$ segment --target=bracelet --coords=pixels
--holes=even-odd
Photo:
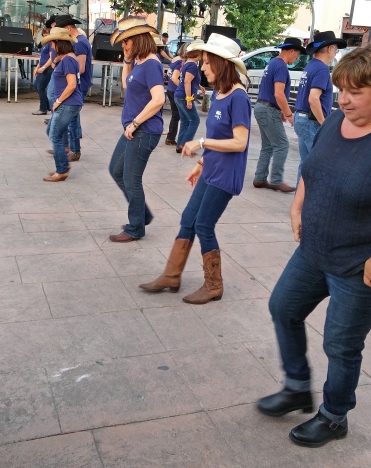
[[[136,128],[138,128],[140,124],[134,119],[132,121],[133,126]]]
[[[62,104],[62,102],[57,98],[55,102],[59,103],[57,104]]]
[[[126,64],[130,64],[133,62],[129,61],[125,60],[125,59],[124,57],[123,62]]]
[[[201,160],[201,159],[197,161],[197,165],[198,164],[202,166],[204,166],[204,164]]]
[[[287,115],[284,117],[289,118],[293,116],[292,112],[290,115]]]
[[[194,100],[194,95],[192,94],[191,96],[187,96],[186,95],[185,100],[187,103]]]

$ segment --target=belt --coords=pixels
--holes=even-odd
[[[309,113],[309,112],[298,110],[296,110],[295,113],[296,113],[301,117],[308,117]]]
[[[268,101],[260,99],[256,99],[258,100],[256,102],[260,103],[269,107],[276,108],[274,109],[280,110],[277,106]]]

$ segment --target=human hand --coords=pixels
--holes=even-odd
[[[364,282],[366,286],[371,287],[371,258],[370,258],[365,262],[364,269]]]
[[[205,95],[206,91],[206,89],[202,86],[200,84],[199,89],[200,89],[202,94]]]
[[[285,116],[287,122],[288,121],[291,125],[292,127],[294,124],[294,114],[290,114],[292,115],[288,117],[289,116]]]
[[[54,113],[59,106],[61,104],[55,101],[52,108],[52,110]]]
[[[202,167],[201,165],[197,163],[192,170],[191,170],[186,178],[192,187],[194,187],[196,184],[200,176],[202,171]]]
[[[192,158],[194,158],[196,155],[196,151],[200,149],[200,145],[199,140],[191,140],[193,141],[186,142],[183,147],[181,155],[182,159],[186,155]]]
[[[134,138],[133,133],[134,133],[136,129],[134,125],[131,122],[126,128],[124,134],[127,139],[132,140]]]
[[[301,211],[291,211],[290,216],[291,214],[291,225],[294,236],[294,238],[296,242],[300,242],[301,234],[301,225],[302,227],[301,218]],[[371,265],[370,267],[370,273],[371,271]]]
[[[192,101],[187,101],[186,105],[187,109],[190,109],[188,110],[192,109]]]

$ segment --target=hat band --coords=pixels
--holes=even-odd
[[[327,41],[323,41],[319,42],[313,43],[313,47],[318,47],[325,43]]]
[[[231,54],[233,53],[229,50],[225,48],[220,46],[220,43],[216,42],[215,42],[212,40],[208,40],[206,44],[209,45],[215,46],[225,50],[229,52]],[[238,55],[233,55],[229,58],[238,58]]]

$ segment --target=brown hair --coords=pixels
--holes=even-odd
[[[212,84],[214,88],[218,90],[221,93],[226,93],[230,91],[234,85],[238,83],[242,84],[241,80],[233,62],[227,60],[210,52],[206,52],[208,60],[210,64],[211,69],[215,76],[215,80]]]
[[[50,33],[50,28],[44,27],[43,27],[42,31],[42,35],[46,34],[47,35],[51,34]]]
[[[148,55],[157,53],[157,47],[150,33],[144,33],[142,34],[136,35],[127,39],[131,39],[133,43],[132,48],[132,59],[138,58],[139,59],[145,59]]]
[[[356,88],[360,88],[368,86],[371,86],[371,44],[363,48],[357,48],[344,56],[334,68],[332,72],[332,82],[339,88],[347,87]]]
[[[58,55],[65,55],[69,53],[74,52],[74,49],[71,42],[67,40],[57,40],[53,41],[55,44],[55,48],[57,56]]]
[[[183,43],[180,47],[177,52],[177,55],[181,57],[182,58],[186,58],[187,56],[187,48],[189,45],[189,43]]]
[[[196,50],[192,50],[194,51],[187,51],[187,58],[195,59],[196,58],[200,55],[202,56],[202,51]]]

